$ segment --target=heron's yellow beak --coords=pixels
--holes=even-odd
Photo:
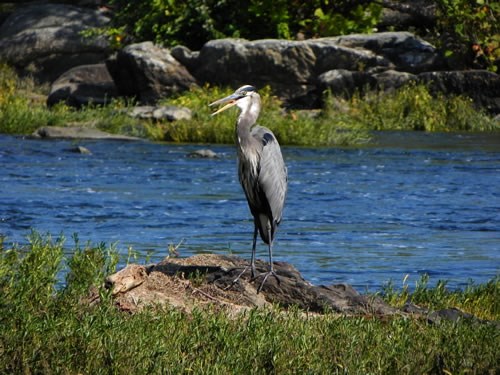
[[[211,107],[216,105],[225,104],[224,106],[218,109],[218,110],[211,114],[213,116],[224,111],[233,106],[236,105],[238,97],[238,96],[233,94],[226,97],[224,98],[216,101],[208,105]]]

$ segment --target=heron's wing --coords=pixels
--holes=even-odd
[[[287,170],[281,152],[279,144],[271,130],[258,126],[252,130],[252,135],[257,141],[261,142],[262,146],[260,157],[258,180],[259,192],[264,199],[268,202],[274,221],[278,224],[280,223],[287,191]]]

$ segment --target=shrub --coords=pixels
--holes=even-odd
[[[500,15],[500,3],[492,0],[436,0],[437,10],[437,28],[436,33],[445,51],[445,55],[453,59],[454,55],[463,56],[465,50],[467,55],[466,63],[470,66],[474,66],[488,69],[492,71],[498,71],[500,62],[500,29],[498,20]]]
[[[475,109],[472,100],[463,96],[446,96],[442,94],[433,97],[425,85],[410,84],[392,92],[384,93],[371,92],[362,98],[355,96],[350,100],[349,105],[351,115],[357,118],[364,128],[374,130],[395,130],[438,131],[442,132],[457,131],[497,131],[500,127],[497,122],[482,112]]]
[[[243,6],[241,2],[234,0],[159,0],[155,1],[145,0],[133,2],[126,0],[112,0],[116,10],[114,29],[125,28],[131,38],[136,41],[152,40],[158,43],[170,46],[181,44],[197,50],[208,40],[226,37],[240,37],[250,39],[273,38],[291,39],[299,32],[312,36],[327,36],[358,32],[370,32],[379,19],[382,8],[373,1],[364,1],[360,2],[316,0],[307,2],[279,0],[271,2],[259,0],[251,0]]]

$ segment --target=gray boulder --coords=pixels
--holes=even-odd
[[[179,46],[175,46],[170,50],[170,54],[190,71],[196,68],[196,65],[199,54],[199,51],[192,51],[188,48],[184,46],[180,45]]]
[[[378,89],[386,91],[397,89],[411,82],[415,82],[417,80],[416,75],[407,72],[403,72],[392,70],[388,70],[383,72],[372,75],[376,81],[376,85]]]
[[[336,69],[325,72],[318,77],[318,84],[321,91],[329,90],[332,94],[349,98],[355,93],[363,94],[374,89],[385,91],[389,91],[399,88],[408,83],[417,81],[417,76],[411,73],[388,70],[378,73],[372,74],[367,72],[351,71],[343,69]]]
[[[145,266],[132,264],[105,279],[105,284],[110,290],[119,309],[132,312],[148,305],[164,304],[189,311],[201,301],[209,301],[215,306],[222,306],[236,313],[252,308],[278,305],[285,309],[290,308],[299,308],[309,312],[323,313],[332,311],[348,315],[373,315],[393,316],[401,312],[387,304],[379,297],[375,296],[362,295],[351,286],[344,284],[324,286],[315,286],[308,282],[293,265],[283,262],[274,262],[275,271],[279,276],[279,281],[273,277],[267,280],[260,293],[256,293],[262,280],[251,277],[250,271],[240,274],[249,263],[237,257],[208,254],[204,254],[186,258],[167,258],[156,264]],[[189,282],[193,275],[198,275],[199,282],[196,287],[198,292],[194,292]],[[259,273],[266,272],[268,265],[257,259],[256,266]],[[238,283],[233,281],[240,276]]]
[[[185,107],[169,106],[135,106],[129,113],[130,116],[134,118],[145,119],[162,120],[166,120],[171,122],[181,120],[190,120],[192,117],[192,113],[190,109]]]
[[[356,92],[362,93],[367,89],[372,89],[375,87],[376,81],[374,77],[370,74],[365,72],[351,71],[343,69],[334,69],[326,72],[320,75],[318,79],[321,91],[328,90],[334,95],[341,96],[350,97]]]
[[[107,60],[106,64],[110,73],[114,80],[120,94],[137,98],[142,104],[153,104],[159,99],[172,94],[187,90],[191,87],[196,85],[196,81],[186,68],[182,65],[170,54],[168,50],[155,45],[151,42],[144,42],[130,45],[121,50]]]
[[[286,100],[299,97],[307,97],[314,89],[316,56],[310,47],[304,43],[284,40],[265,40],[249,41],[241,39],[222,39],[211,41],[205,44],[200,51],[197,60],[196,67],[192,72],[198,81],[218,85],[238,86],[250,83],[260,88],[269,84],[281,98]]]
[[[500,76],[495,73],[483,70],[470,70],[468,71],[443,71],[422,73],[418,75],[418,81],[427,84],[432,92],[436,93],[440,92],[445,94],[460,95],[465,95],[471,98],[477,107],[482,107],[490,113],[495,115],[500,113]]]
[[[394,67],[391,61],[382,56],[378,55],[372,51],[364,48],[344,46],[338,43],[338,38],[321,38],[319,39],[312,39],[304,41],[314,52],[316,58],[315,73],[320,74],[330,70],[341,69],[353,71],[369,71],[392,68]]]
[[[52,139],[83,139],[106,140],[134,141],[141,140],[140,138],[116,134],[107,133],[95,128],[83,126],[70,126],[66,127],[52,126],[45,126],[37,129],[32,135],[33,138]]]
[[[59,102],[63,102],[70,106],[79,107],[89,104],[106,104],[111,99],[117,95],[117,91],[114,82],[109,73],[104,63],[99,64],[85,65],[75,67],[64,73],[52,84],[50,93],[47,99],[47,105],[51,106]]]
[[[213,151],[209,149],[200,149],[189,153],[188,155],[187,153],[187,157],[192,158],[205,158],[212,159],[220,157],[218,155],[218,154]]]
[[[22,72],[29,72],[42,82],[51,82],[67,70],[78,65],[102,62],[110,52],[110,47],[105,37],[84,37],[80,33],[93,27],[101,27],[107,25],[111,20],[99,11],[63,4],[34,4],[16,9],[5,21],[0,27],[0,59],[16,67]]]
[[[80,154],[85,155],[92,155],[92,152],[87,148],[83,146],[76,146],[65,150],[68,152]]]
[[[395,70],[414,73],[437,70],[442,69],[445,65],[444,61],[434,46],[409,32],[381,32],[383,33],[365,34],[354,34],[342,36],[334,38],[339,45],[351,48],[360,48],[369,50],[389,60],[393,64]]]

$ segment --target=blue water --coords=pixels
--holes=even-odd
[[[433,282],[446,279],[450,288],[463,287],[471,280],[476,283],[485,282],[500,272],[500,135],[463,135],[412,133],[383,133],[372,146],[359,148],[282,148],[289,173],[289,191],[284,216],[275,245],[275,259],[292,263],[314,284],[349,283],[362,290],[376,290],[391,280],[399,288],[407,274],[410,286],[427,273]],[[235,148],[231,146],[176,145],[144,142],[78,141],[93,152],[91,156],[68,152],[76,143],[64,140],[43,141],[0,135],[0,233],[6,243],[25,243],[30,230],[66,236],[68,250],[72,247],[72,234],[77,233],[80,241],[113,244],[125,255],[130,247],[139,253],[152,255],[151,261],[158,261],[168,254],[168,245],[182,243],[178,250],[181,256],[203,253],[235,254],[249,258],[253,224],[236,175]],[[190,151],[208,147],[221,155],[219,159],[194,159],[185,157]],[[267,259],[266,247],[260,242],[258,257]]]

